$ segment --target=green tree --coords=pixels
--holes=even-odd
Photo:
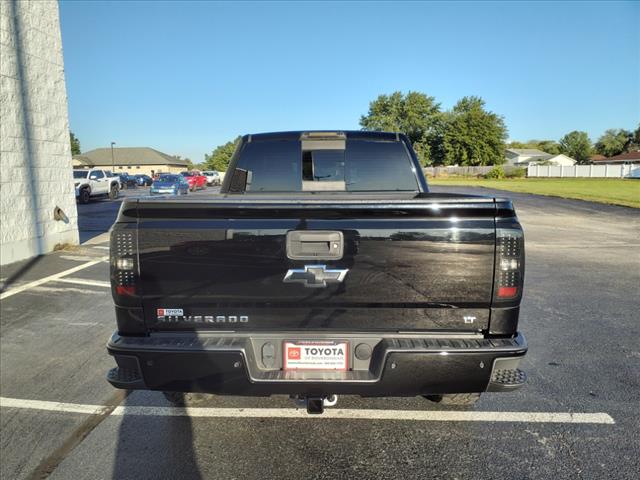
[[[595,151],[600,154],[609,157],[620,154],[627,151],[633,140],[634,135],[632,132],[622,129],[607,129],[604,133],[598,140],[595,145]]]
[[[531,142],[525,142],[527,143],[516,141],[510,141],[506,146],[507,148],[512,149],[521,149],[536,148],[532,146]]]
[[[549,154],[556,155],[560,153],[560,146],[557,141],[549,140],[529,140],[528,142],[524,142],[513,141],[507,144],[507,148],[516,149],[536,149],[540,150]]]
[[[241,138],[239,135],[235,140],[226,143],[215,148],[211,154],[205,154],[205,164],[207,169],[211,169],[219,171],[226,171],[228,167],[231,158]]]
[[[534,147],[549,154],[556,155],[561,153],[561,149],[559,143],[555,141],[551,140],[542,140],[536,142],[536,146]]]
[[[640,123],[638,127],[633,133],[633,137],[631,142],[629,146],[629,151],[640,151]]]
[[[448,165],[478,166],[487,165],[498,165],[505,162],[504,150],[507,130],[502,117],[485,109],[485,101],[479,97],[471,96],[460,99],[452,110],[441,115],[436,128],[436,133],[431,139],[431,147],[434,163]]]
[[[561,151],[564,154],[575,159],[580,164],[588,163],[592,149],[592,145],[587,133],[582,131],[573,131],[563,136],[559,143]]]
[[[360,117],[360,125],[363,130],[374,131],[394,131],[406,134],[416,150],[422,164],[430,164],[430,138],[433,134],[440,112],[440,104],[435,102],[435,98],[422,93],[409,91],[406,95],[397,91],[389,95],[380,95],[370,103],[368,113]]]
[[[194,167],[194,165],[190,158],[184,157],[184,158],[180,155],[174,155],[175,158],[186,162],[187,170],[192,170]]]
[[[81,154],[81,148],[79,139],[75,136],[73,132],[69,131],[70,135],[71,155],[77,155]]]

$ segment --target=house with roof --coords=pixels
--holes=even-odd
[[[509,165],[525,167],[529,165],[544,164],[560,166],[572,166],[576,164],[576,160],[563,154],[554,155],[537,149],[506,149],[506,164]]]
[[[124,172],[134,175],[141,174],[153,175],[159,173],[178,173],[187,169],[187,161],[164,153],[149,147],[120,147],[116,148],[98,148],[73,157],[73,168],[90,168],[97,167],[111,170],[116,174]]]
[[[640,164],[640,151],[633,151],[624,153],[610,157],[605,157],[601,156],[595,157],[591,157],[591,160],[594,165],[600,164],[605,165],[636,164]]]

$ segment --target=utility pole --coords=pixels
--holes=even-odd
[[[112,171],[115,175],[115,170],[114,153],[114,148],[115,142],[111,142],[111,147],[112,165]]]

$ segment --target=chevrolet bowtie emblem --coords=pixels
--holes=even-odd
[[[322,288],[326,287],[328,283],[339,283],[343,281],[349,269],[329,269],[324,265],[309,265],[301,269],[292,269],[288,270],[283,280],[284,283],[300,283],[309,288]]]

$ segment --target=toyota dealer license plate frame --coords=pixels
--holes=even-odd
[[[283,340],[283,366],[284,370],[314,370],[337,371],[347,371],[349,368],[349,341],[345,340]]]

